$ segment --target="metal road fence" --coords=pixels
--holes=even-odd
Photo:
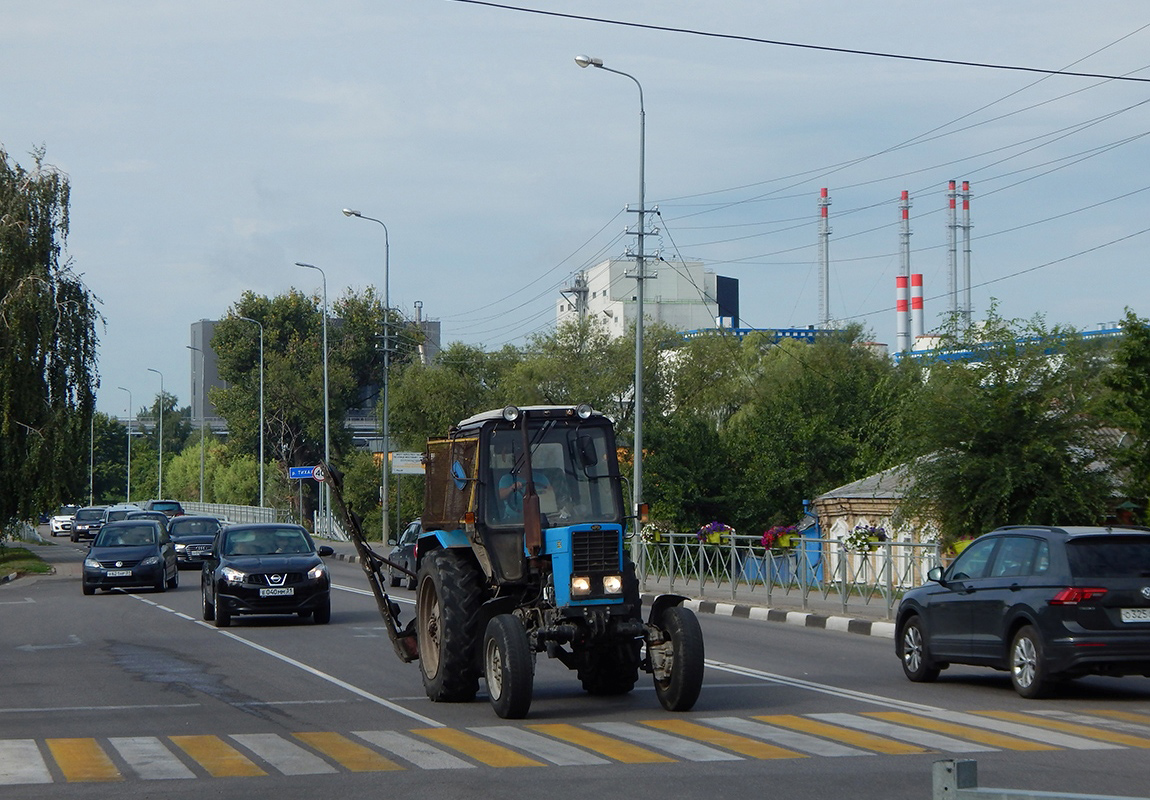
[[[203,514],[216,517],[232,523],[291,522],[298,522],[290,510],[264,507],[223,504],[216,504],[185,501],[181,503],[187,514]],[[323,528],[326,521],[317,514],[315,536],[341,541],[347,541],[349,537],[336,519],[332,518],[332,530],[326,532]]]
[[[712,598],[766,605],[792,605],[809,612],[813,603],[826,610],[828,601],[845,616],[865,606],[870,612],[881,611],[890,620],[904,591],[925,582],[927,570],[942,563],[940,546],[906,541],[874,542],[864,550],[850,550],[841,540],[794,536],[792,548],[767,550],[760,545],[760,536],[712,535],[702,542],[695,533],[665,533],[645,538],[636,537],[631,544],[642,591],[655,587]]]

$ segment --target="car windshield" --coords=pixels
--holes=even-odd
[[[219,530],[219,522],[215,520],[187,518],[178,518],[169,523],[169,531],[172,537],[177,537],[199,535],[213,535]]]
[[[311,544],[302,530],[289,528],[261,529],[241,529],[227,532],[222,552],[227,556],[249,555],[304,554],[312,552]]]
[[[151,524],[138,526],[121,526],[106,528],[102,531],[96,541],[95,546],[100,547],[124,547],[156,544],[156,533],[154,528]]]
[[[68,505],[59,507],[56,513],[57,516],[71,516],[76,514],[79,507],[75,506],[66,506]]]
[[[156,502],[152,503],[151,507],[153,510],[166,512],[167,511],[172,511],[180,509],[180,503],[172,501],[174,502]]]
[[[1150,577],[1150,536],[1131,536],[1109,535],[1105,536],[1086,536],[1069,540],[1067,544],[1067,553],[1072,575],[1077,578],[1099,578]]]
[[[75,520],[83,521],[99,520],[103,514],[103,509],[81,509],[75,513]]]

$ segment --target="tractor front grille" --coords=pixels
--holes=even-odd
[[[591,530],[589,531],[573,531],[572,537],[573,574],[613,573],[619,571],[621,539],[618,530]]]

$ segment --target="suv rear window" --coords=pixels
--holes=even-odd
[[[1069,540],[1067,544],[1067,555],[1073,577],[1086,578],[1150,577],[1150,536],[1111,536],[1085,537]]]

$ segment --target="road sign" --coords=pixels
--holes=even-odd
[[[311,466],[294,466],[289,468],[289,480],[301,480],[313,478],[313,471],[315,468]]]
[[[322,465],[316,465],[312,470],[312,477],[316,480],[320,482],[325,481],[326,477],[324,469]]]
[[[394,452],[390,454],[391,460],[391,470],[393,474],[400,475],[406,474],[421,475],[425,474],[425,466],[423,463],[423,454],[419,452]]]

